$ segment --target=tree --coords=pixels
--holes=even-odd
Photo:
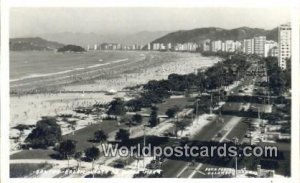
[[[179,110],[179,107],[178,106],[174,106],[170,108],[166,111],[165,115],[166,114],[169,118],[174,118],[176,114]]]
[[[79,46],[75,45],[68,45],[64,46],[58,49],[57,51],[60,52],[83,52],[87,51],[83,48]]]
[[[103,130],[99,130],[95,132],[94,135],[94,140],[98,142],[105,142],[106,141],[108,137],[104,131]]]
[[[68,128],[72,130],[72,135],[76,134],[75,133],[75,131],[77,123],[74,119],[74,121],[68,121],[69,125],[68,124]]]
[[[36,148],[45,148],[49,146],[53,146],[58,142],[61,140],[62,136],[60,126],[56,123],[56,119],[52,117],[44,117],[43,119],[37,122],[36,127],[36,128],[32,130],[32,131],[27,137],[25,140],[25,142],[29,143],[31,147]]]
[[[110,105],[108,112],[109,115],[116,115],[116,116],[120,115],[124,115],[126,111],[125,110],[125,105],[124,101],[120,98],[117,98],[111,102]]]
[[[130,134],[129,134],[128,130],[123,129],[119,129],[119,130],[116,134],[116,135],[115,139],[118,140],[122,141],[120,142],[122,143],[126,143],[129,139]]]
[[[98,148],[93,146],[94,147],[87,148],[85,151],[85,155],[88,159],[92,160],[92,172],[94,169],[94,161],[99,158],[100,154],[100,152]]]
[[[62,142],[61,142],[58,149],[59,153],[61,154],[63,158],[68,160],[68,169],[69,167],[69,162],[70,156],[74,155],[76,151],[76,146],[75,141],[71,140],[66,140]]]
[[[76,152],[74,156],[74,157],[77,161],[77,169],[79,169],[81,160],[83,153],[79,151],[80,152]]]
[[[143,116],[139,114],[134,114],[136,115],[133,115],[131,120],[139,124],[142,123],[143,119]]]
[[[140,111],[142,107],[142,105],[143,105],[141,100],[137,99],[132,99],[128,101],[127,101],[125,105],[130,108],[133,110],[131,111]]]
[[[190,121],[184,120],[182,121],[180,121],[175,123],[176,127],[176,129],[177,129],[181,130],[181,134],[182,134],[184,129],[188,126],[189,122]]]
[[[158,109],[156,106],[154,106],[150,109],[152,110],[150,115],[149,122],[149,123],[151,127],[155,127],[159,122],[158,115],[158,111],[157,113]]]

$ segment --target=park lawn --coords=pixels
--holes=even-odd
[[[98,130],[103,130],[108,136],[109,134],[110,133],[116,131],[119,129],[124,128],[128,128],[127,124],[121,123],[119,126],[118,123],[116,120],[103,120],[103,122],[96,124],[91,125],[76,131],[75,131],[74,135],[71,133],[68,134],[64,136],[63,135],[63,139],[67,139],[74,140],[77,142],[76,145],[76,150],[79,151],[83,151],[87,148],[89,147],[96,146],[100,145],[100,143],[96,143],[88,141],[90,140],[94,137],[94,133]],[[143,123],[141,124],[145,124],[148,123],[149,118],[147,117],[143,117]],[[129,114],[128,117],[131,117]]]
[[[166,101],[162,103],[158,104],[157,103],[158,110],[158,114],[161,115],[165,115],[166,111],[170,108],[175,106],[175,105],[179,107],[181,110],[185,108],[187,105],[191,105],[193,104],[195,100],[192,100],[195,98],[184,97],[182,98],[172,98],[166,99]],[[147,107],[143,113],[147,113],[149,114],[151,113],[151,109]]]
[[[107,134],[119,129],[120,128],[125,127],[125,124],[120,124],[122,125],[118,126],[118,122],[115,120],[103,120],[103,122],[91,125],[76,131],[75,131],[74,135],[71,133],[67,134],[63,136],[63,139],[67,139],[76,141],[76,150],[79,151],[83,151],[87,148],[89,147],[100,145],[100,143],[95,143],[88,141],[94,137],[94,133],[98,130],[102,130]]]
[[[241,105],[242,107],[241,103],[229,102],[225,103],[222,107],[222,111],[240,111],[242,109]]]
[[[57,152],[53,150],[43,149],[33,149],[31,150],[23,150],[14,154],[13,153],[10,157],[10,159],[51,159],[51,155],[55,154]]]
[[[53,167],[52,166],[52,165],[45,163],[22,163],[18,164],[10,164],[10,178],[23,178],[31,174],[35,171],[40,169],[47,170]]]
[[[76,141],[76,151],[84,151],[86,148],[100,145],[100,143],[95,143],[88,141],[93,138],[96,131],[101,129],[102,130],[107,134],[108,134],[121,128],[123,128],[127,127],[126,124],[122,124],[118,127],[118,122],[115,120],[103,120],[103,122],[94,124],[78,130],[74,132],[73,136],[72,132],[63,136],[64,141],[65,140],[67,139]],[[57,154],[57,152],[53,150],[41,149],[33,149],[31,150],[23,150],[14,154],[9,157],[12,159],[51,159],[51,155]],[[144,116],[143,120],[144,124],[148,122],[148,118]]]

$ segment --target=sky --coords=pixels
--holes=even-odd
[[[26,8],[11,8],[10,13],[10,37],[33,36],[42,34],[46,34],[66,32],[95,33],[106,34],[110,33],[115,34],[115,33],[122,34],[134,33],[142,31],[168,31],[185,30],[204,27],[217,27],[229,29],[245,26],[256,28],[272,29],[281,24],[290,21],[290,13],[288,9],[280,8],[254,8],[190,8],[128,8],[124,7],[116,8],[51,8],[41,8],[35,7]]]

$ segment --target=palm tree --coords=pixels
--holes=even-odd
[[[77,171],[79,169],[82,156],[83,153],[79,151],[80,152],[76,152],[74,156],[74,157],[77,161],[78,165],[77,163]]]
[[[77,123],[76,121],[69,121],[68,124],[69,122],[68,128],[72,130],[72,135],[74,135],[75,131],[76,128],[74,127],[78,124]]]
[[[87,148],[85,151],[85,155],[87,158],[92,160],[92,172],[94,169],[94,161],[99,158],[100,154],[100,152],[98,148],[94,146],[93,147]],[[94,178],[94,174],[93,172],[93,176]]]
[[[101,143],[106,141],[108,137],[104,131],[103,130],[99,130],[94,133],[94,137],[95,141],[100,142],[101,142]]]
[[[68,163],[68,170],[69,168],[69,162],[70,156],[74,155],[76,151],[76,146],[75,141],[71,140],[66,140],[60,143],[58,151],[59,151],[59,152],[63,157],[65,160],[67,157]]]
[[[182,121],[176,122],[175,126],[176,124],[176,129],[180,129],[181,130],[181,134],[182,134],[184,129],[187,127],[189,122],[185,119]]]
[[[116,134],[116,135],[115,139],[118,140],[122,141],[120,142],[122,143],[127,142],[129,139],[130,134],[129,134],[128,130],[123,129],[119,129],[119,130]]]

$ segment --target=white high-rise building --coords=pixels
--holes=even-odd
[[[248,54],[254,54],[254,40],[252,39],[244,39],[243,44],[243,53]]]
[[[147,49],[150,50],[151,50],[151,44],[149,42],[147,45]]]
[[[222,42],[221,49],[222,52],[225,52],[226,46],[225,48],[225,44],[226,43]]]
[[[172,49],[172,44],[170,43],[167,44],[167,49],[170,50]]]
[[[232,40],[226,40],[225,43],[225,52],[234,52],[235,50],[235,42]]]
[[[242,51],[242,43],[239,41],[235,41],[235,51],[239,52]]]
[[[274,41],[270,40],[268,40],[265,42],[264,51],[264,57],[267,57],[273,55],[273,48],[278,46],[278,43]]]
[[[278,29],[278,42],[279,40],[278,47],[278,65],[284,70],[286,69],[287,65],[287,59],[291,58],[291,51],[292,47],[291,42],[291,24],[289,23],[281,25],[280,25]]]
[[[265,52],[264,50],[265,48],[266,36],[257,36],[259,37],[254,37],[254,54],[258,55],[259,56],[264,57]]]
[[[166,50],[166,48],[164,44],[162,42],[160,45],[160,50]]]
[[[160,50],[160,43],[153,43],[153,50]]]
[[[220,40],[216,40],[218,41],[212,41],[211,49],[213,49],[211,51],[213,52],[217,52],[222,50],[222,41]]]
[[[211,43],[210,39],[205,39],[207,40],[204,40],[202,45],[204,46],[202,48],[204,52],[206,51],[210,51],[210,41]]]

